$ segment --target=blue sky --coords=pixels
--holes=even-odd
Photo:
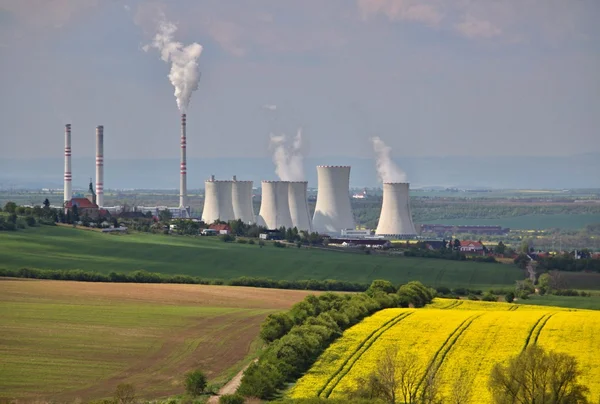
[[[600,23],[600,2],[594,0],[343,0],[286,2],[279,0],[236,1],[216,0],[128,1],[113,0],[0,0],[0,58],[2,66],[0,102],[1,138],[0,157],[61,157],[64,123],[73,123],[73,152],[79,156],[94,155],[94,127],[105,125],[105,155],[112,158],[178,157],[178,111],[167,75],[170,67],[159,58],[158,52],[144,52],[141,47],[152,40],[160,13],[180,27],[175,38],[185,44],[198,41],[204,48],[199,61],[202,77],[199,90],[193,94],[188,113],[188,156],[268,156],[269,131],[293,133],[302,125],[309,155],[371,157],[370,136],[378,135],[391,147],[395,156],[498,155],[567,155],[600,151]],[[277,113],[263,109],[264,104],[277,104]]]

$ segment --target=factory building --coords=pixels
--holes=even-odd
[[[314,231],[321,233],[330,233],[339,234],[344,229],[352,229],[356,227],[351,209],[349,191],[350,166],[317,166],[318,182],[318,192],[316,205],[312,223]]]

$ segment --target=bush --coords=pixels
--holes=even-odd
[[[506,302],[511,303],[514,301],[515,296],[513,292],[510,292],[506,294],[505,297],[504,296]]]
[[[479,299],[477,295],[471,293],[471,294],[468,295],[468,299],[471,300],[475,301],[479,301]]]
[[[277,241],[274,241],[273,244],[273,246],[280,248],[284,248],[287,246],[281,242]]]
[[[256,244],[255,243],[254,239],[249,239],[248,242],[248,244],[252,245]]]
[[[187,393],[194,397],[200,395],[204,392],[207,385],[207,379],[204,373],[200,370],[196,370],[186,374],[185,381],[185,388]]]
[[[219,236],[219,239],[224,242],[231,242],[235,240],[235,236],[228,234],[223,234]]]
[[[461,287],[452,289],[452,293],[460,296],[464,296],[468,294],[466,289],[464,288],[459,288]]]
[[[488,292],[487,292],[485,293],[484,293],[481,299],[483,301],[495,302],[497,301],[497,297],[494,295]]]
[[[222,404],[244,404],[245,400],[243,396],[239,394],[230,394],[228,395],[224,395],[219,398],[219,403]]]
[[[128,384],[123,383],[118,385],[114,394],[114,402],[117,404],[129,404],[134,402],[135,398],[135,389],[132,384]]]
[[[237,243],[242,244],[247,244],[248,242],[248,240],[239,238],[235,241],[237,241]]]

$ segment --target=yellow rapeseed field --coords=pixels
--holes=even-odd
[[[444,299],[437,299],[424,309],[389,309],[380,311],[347,331],[325,351],[313,366],[288,393],[288,397],[297,398],[320,397],[343,398],[374,370],[379,359],[394,348],[402,355],[410,355],[411,360],[415,361],[424,376],[427,369],[436,369],[441,385],[442,394],[449,399],[457,383],[467,387],[470,403],[486,403],[490,401],[490,395],[487,389],[488,376],[495,363],[503,362],[522,351],[527,345],[536,343],[547,349],[568,353],[576,357],[584,373],[580,381],[590,388],[590,397],[596,400],[600,395],[600,312],[549,307],[520,305],[515,304]]]

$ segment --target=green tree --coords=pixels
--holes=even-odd
[[[80,218],[77,205],[73,205],[71,211],[72,220],[73,222],[77,222],[81,219]]]
[[[6,203],[4,207],[4,211],[10,213],[15,213],[16,211],[17,206],[15,202],[10,201]]]
[[[186,374],[185,381],[185,388],[187,393],[194,397],[200,395],[205,391],[207,384],[207,379],[205,374],[200,370],[196,370]]]
[[[506,364],[496,364],[492,369],[488,383],[488,387],[496,404],[529,404],[533,403],[554,404],[583,404],[588,403],[586,396],[590,389],[580,384],[578,380],[582,373],[574,357],[564,353],[548,352],[535,344],[528,347],[518,355],[509,360]]]
[[[506,249],[506,246],[501,240],[496,247],[495,250],[495,251],[497,254],[501,254],[501,255],[505,253]]]
[[[46,198],[43,202],[43,206],[46,210],[50,209],[50,203],[48,198]]]
[[[392,283],[386,280],[374,280],[371,284],[369,288],[366,292],[369,296],[373,296],[376,292],[393,293],[397,290],[396,289]]]
[[[169,222],[172,218],[172,213],[167,209],[165,209],[159,212],[159,220],[162,222]]]
[[[455,240],[454,238],[454,249],[458,251],[460,251],[461,242],[460,241],[457,237]]]

